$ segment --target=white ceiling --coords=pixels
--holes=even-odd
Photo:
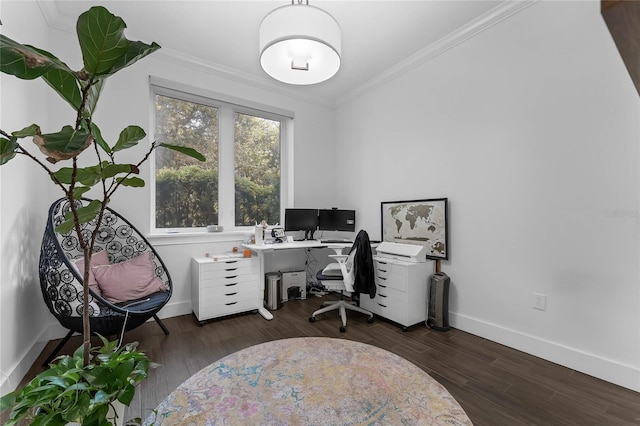
[[[98,1],[51,1],[39,0],[49,25],[72,31],[78,16],[92,5],[103,4],[113,13],[122,17],[127,25],[126,35],[130,39],[137,39],[147,42],[155,41],[163,47],[158,53],[175,54],[212,66],[216,70],[247,81],[284,91],[296,96],[332,105],[395,72],[410,59],[425,55],[428,50],[432,57],[444,49],[447,43],[452,45],[517,11],[525,1],[479,0],[350,1],[310,0],[310,4],[322,8],[334,16],[342,30],[342,65],[336,76],[325,82],[309,86],[291,86],[274,81],[261,70],[259,63],[258,32],[261,20],[271,10],[290,3],[286,0],[232,1],[164,1],[156,0],[120,1],[116,0]]]

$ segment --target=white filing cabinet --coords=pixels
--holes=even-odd
[[[227,315],[258,309],[262,306],[262,293],[264,286],[260,279],[260,267],[258,258],[236,258],[220,257],[216,260],[211,257],[194,257],[192,261],[192,281],[191,285],[192,297],[192,309],[201,325],[206,320]]]
[[[374,265],[376,278],[376,295],[374,299],[370,299],[365,293],[360,295],[360,306],[375,314],[399,324],[406,330],[410,326],[426,320],[427,316],[427,301],[428,275],[433,266],[432,261],[422,262],[411,262],[374,256]]]

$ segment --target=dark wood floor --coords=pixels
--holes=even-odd
[[[349,339],[373,345],[390,351],[414,363],[446,387],[461,405],[476,426],[519,425],[640,425],[640,394],[455,329],[445,332],[432,331],[420,324],[403,333],[397,326],[380,319],[369,325],[365,316],[352,312],[348,314],[347,333],[339,333],[339,321],[336,311],[321,315],[315,323],[308,323],[309,314],[318,307],[323,299],[312,297],[306,300],[285,302],[280,310],[274,311],[274,320],[266,321],[258,314],[246,314],[214,321],[200,327],[191,315],[176,317],[163,321],[172,333],[167,337],[153,321],[125,335],[125,341],[138,341],[152,360],[161,364],[139,388],[132,404],[127,410],[124,418],[145,417],[176,387],[205,366],[231,353],[250,346],[272,340],[297,337],[319,336]],[[28,375],[38,373],[40,363],[57,342],[51,341]],[[81,340],[77,335],[64,349],[68,354],[80,345]]]

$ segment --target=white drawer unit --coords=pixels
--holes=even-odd
[[[376,296],[372,299],[363,294],[360,298],[360,306],[379,316],[400,324],[404,330],[413,325],[426,320],[427,316],[427,301],[428,276],[434,265],[431,261],[423,262],[412,262],[385,258],[374,255],[374,265],[376,277]]]
[[[220,257],[215,260],[211,257],[192,257],[191,274],[192,309],[201,326],[207,320],[218,317],[259,309],[262,305],[260,274],[260,266],[257,258],[232,258]]]

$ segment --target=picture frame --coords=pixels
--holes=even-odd
[[[435,198],[429,199],[381,202],[381,231],[382,241],[421,245],[427,248],[427,259],[440,260],[448,260],[449,256],[448,229],[448,198]]]

